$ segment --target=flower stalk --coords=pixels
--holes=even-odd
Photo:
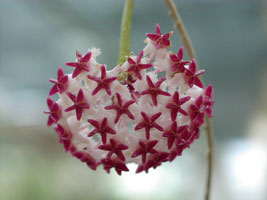
[[[135,0],[125,0],[125,2],[122,19],[121,26],[120,41],[119,54],[117,64],[121,65],[126,60],[126,56],[129,56],[130,54],[130,34],[131,28],[132,16],[134,5]]]
[[[190,59],[196,58],[196,55],[192,44],[189,36],[183,23],[178,10],[177,9],[173,1],[174,0],[165,0],[165,2],[169,10],[169,13],[173,19],[175,27],[178,31],[180,34],[182,41],[182,42],[186,49],[188,53]],[[208,164],[206,185],[205,192],[205,200],[209,200],[210,198],[211,185],[213,168],[213,158],[214,152],[213,141],[213,137],[211,125],[211,121],[209,117],[205,116],[206,133],[207,145],[207,160]]]

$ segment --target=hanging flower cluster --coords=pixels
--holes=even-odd
[[[44,112],[48,115],[47,126],[55,125],[55,130],[58,134],[59,140],[67,151],[94,170],[100,165],[109,173],[113,167],[120,176],[123,171],[128,171],[127,163],[137,163],[136,174],[143,171],[148,172],[150,168],[155,168],[164,162],[173,161],[176,157],[181,155],[184,149],[190,147],[194,140],[199,138],[200,128],[204,121],[204,116],[212,117],[213,97],[213,89],[210,84],[205,88],[199,77],[205,70],[197,70],[195,60],[187,61],[183,60],[183,46],[179,49],[177,54],[167,51],[171,44],[170,39],[172,32],[162,35],[159,25],[156,25],[156,33],[146,33],[146,47],[136,56],[132,53],[123,64],[108,71],[106,66],[97,62],[96,57],[100,54],[99,50],[94,48],[84,55],[76,51],[77,62],[67,62],[66,66],[75,68],[71,74],[65,74],[60,66],[57,73],[57,79],[49,79],[53,85],[48,96],[59,95],[59,99],[55,101],[48,97],[47,102],[49,110]]]

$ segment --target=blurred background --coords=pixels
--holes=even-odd
[[[95,172],[74,158],[64,152],[53,129],[46,127],[47,116],[42,113],[46,108],[46,97],[52,84],[47,81],[49,77],[55,78],[58,66],[75,59],[75,49],[84,53],[92,46],[101,48],[102,54],[98,57],[99,63],[106,63],[109,69],[116,65],[123,0],[101,0],[95,1],[79,0],[0,0],[0,200],[45,200],[49,199],[66,200],[76,199],[135,200],[192,200],[203,199],[206,176],[206,144],[204,132],[191,148],[185,150],[183,155],[171,163],[167,163],[148,174],[133,174],[136,166],[130,165],[131,172],[118,177],[112,169],[110,176],[100,168]],[[205,82],[212,83],[215,89],[215,103],[213,123],[215,142],[215,159],[212,192],[212,199],[221,200],[267,200],[267,2],[259,0],[175,0],[195,48],[201,68],[206,69]],[[154,25],[159,22],[163,33],[173,30],[173,24],[163,0],[136,0],[133,17],[131,37],[131,49],[137,54],[144,46],[143,40],[146,32],[154,32]],[[172,37],[175,53],[182,42],[177,31]],[[65,67],[66,72],[71,68]]]

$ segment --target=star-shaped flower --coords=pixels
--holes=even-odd
[[[44,111],[45,114],[49,114],[48,120],[47,122],[47,126],[51,126],[53,123],[57,123],[59,120],[61,116],[61,109],[59,105],[50,98],[48,96],[47,100],[47,104],[49,109],[49,111]]]
[[[167,108],[171,110],[171,117],[172,121],[175,121],[177,117],[178,112],[179,112],[184,115],[186,116],[188,115],[186,111],[181,108],[181,105],[188,101],[192,97],[188,96],[184,97],[180,99],[179,98],[179,93],[180,92],[176,91],[173,96],[172,98],[172,102],[171,102],[166,105],[166,109]]]
[[[160,166],[162,162],[164,162],[168,161],[168,159],[169,153],[165,152],[157,152],[159,153],[152,154],[147,162],[147,163],[139,165],[136,171],[136,173],[141,173],[139,172],[146,171],[144,172],[148,173],[148,171],[152,166],[154,169],[158,166]]]
[[[192,123],[193,124],[199,126],[204,123],[204,115],[203,110],[204,112],[204,107],[202,106],[203,102],[203,97],[202,95],[198,97],[195,101],[195,103],[190,105],[189,107],[190,119]]]
[[[85,98],[84,99],[84,95],[82,89],[80,89],[78,93],[77,97],[73,94],[71,92],[67,92],[68,97],[75,103],[71,106],[65,109],[65,112],[70,112],[68,111],[76,110],[76,114],[77,120],[80,120],[82,116],[82,113],[84,109],[89,109],[90,107]]]
[[[108,144],[100,145],[98,148],[105,151],[109,151],[108,155],[107,153],[107,158],[111,158],[112,154],[116,154],[118,157],[119,158],[123,161],[125,161],[125,158],[122,152],[124,150],[128,149],[129,147],[123,144],[118,144],[114,139],[110,139],[110,144]]]
[[[92,119],[88,119],[88,121],[91,125],[95,127],[95,129],[91,131],[88,135],[88,137],[90,137],[96,134],[96,133],[100,133],[102,140],[103,144],[106,144],[106,140],[108,132],[110,134],[116,134],[115,130],[114,130],[111,128],[109,126],[107,122],[107,118],[105,117],[102,121],[101,123],[97,121]]]
[[[188,125],[180,126],[178,128],[177,123],[178,122],[174,121],[173,122],[171,126],[170,130],[164,132],[162,136],[168,138],[167,145],[168,143],[168,149],[171,149],[175,141],[176,140],[180,140],[181,136],[184,132],[188,132]]]
[[[157,23],[155,29],[156,29],[156,33],[155,34],[153,33],[147,33],[146,36],[151,40],[152,40],[156,48],[156,49],[165,48],[166,48],[170,47],[171,43],[169,39],[173,33],[173,31],[168,33],[164,35],[161,34],[160,26]]]
[[[176,157],[177,156],[181,156],[184,149],[190,147],[190,144],[195,140],[193,139],[197,139],[192,135],[192,132],[187,131],[183,131],[185,132],[182,132],[180,138],[175,141],[176,147],[177,148],[172,149],[169,155],[169,160],[170,162],[174,160]]]
[[[147,74],[146,78],[148,86],[149,87],[145,90],[141,92],[141,95],[147,95],[147,94],[151,95],[152,100],[154,105],[157,106],[157,97],[158,95],[171,96],[169,93],[162,90],[161,90],[160,86],[166,79],[166,77],[163,77],[154,84],[149,76]]]
[[[143,49],[139,54],[135,61],[131,58],[129,56],[128,60],[127,60],[130,66],[128,70],[126,71],[131,72],[133,72],[139,80],[142,80],[142,77],[140,72],[142,69],[146,69],[152,67],[152,64],[143,64],[142,65],[141,60],[143,56],[143,52],[144,54]]]
[[[51,89],[49,93],[49,96],[51,96],[57,93],[58,91],[61,95],[68,87],[68,75],[65,75],[63,70],[60,66],[57,73],[57,80],[50,78],[52,79],[49,79],[50,82],[55,84]]]
[[[73,71],[72,78],[74,78],[79,75],[82,71],[86,71],[88,72],[90,71],[89,66],[89,62],[91,58],[92,54],[92,52],[88,52],[85,56],[81,56],[83,55],[77,51],[76,52],[77,62],[67,62],[66,65],[71,67],[75,67],[75,70]]]
[[[72,135],[69,131],[65,131],[63,127],[59,124],[56,124],[58,125],[54,128],[55,130],[58,134],[59,138],[59,142],[62,143],[66,152],[70,150],[72,146],[72,141],[71,143]]]
[[[153,167],[154,169],[159,166],[160,166],[162,162],[164,162],[168,161],[168,159],[169,153],[165,152],[159,152],[157,153],[152,155],[151,159],[148,160],[147,165],[146,167],[148,168]]]
[[[110,169],[114,167],[115,169],[119,176],[120,174],[121,176],[121,172],[124,171],[129,171],[129,170],[124,162],[121,161],[116,159],[112,160],[113,159],[105,158],[107,159],[102,159],[101,161],[104,166],[104,169],[108,172],[106,173],[110,173]]]
[[[185,77],[186,81],[190,88],[194,87],[192,86],[194,85],[199,86],[197,87],[203,88],[204,86],[200,79],[197,77],[200,75],[206,72],[204,71],[206,70],[202,70],[196,71],[196,66],[195,59],[192,59],[191,63],[190,63],[188,68],[186,68]]]
[[[177,73],[181,73],[185,71],[185,65],[189,63],[189,61],[183,61],[183,53],[184,47],[180,47],[179,51],[178,51],[177,55],[176,55],[172,53],[171,53],[169,57],[170,57],[171,63],[171,71]]]
[[[92,95],[94,95],[98,93],[101,89],[105,89],[108,95],[111,95],[110,85],[113,81],[117,79],[117,77],[113,77],[107,78],[106,75],[106,68],[103,64],[101,67],[101,77],[97,77],[89,75],[87,75],[88,78],[95,81],[98,84],[96,88],[93,90]]]
[[[126,102],[123,105],[123,101],[120,94],[118,93],[116,93],[117,102],[116,105],[113,101],[113,104],[109,106],[106,106],[105,109],[108,110],[115,110],[116,112],[116,116],[114,122],[115,123],[117,123],[119,120],[121,116],[121,115],[125,114],[131,119],[135,119],[133,115],[129,110],[129,106],[134,103],[136,102],[134,100],[130,100]]]
[[[147,113],[141,112],[142,118],[143,116],[143,121],[136,125],[135,130],[139,130],[140,129],[145,128],[146,135],[146,139],[149,139],[150,135],[150,130],[153,128],[155,128],[159,130],[159,131],[163,131],[164,130],[160,125],[155,122],[161,115],[161,112],[155,114],[151,116],[151,118],[147,116],[149,115],[145,114]]]
[[[213,97],[213,89],[212,85],[208,85],[205,89],[204,91],[204,95],[203,104],[205,113],[211,118],[213,114],[212,110],[214,102]]]
[[[89,168],[90,167],[92,170],[96,170],[98,164],[95,160],[89,153],[80,151],[74,151],[73,150],[72,155],[77,158],[82,162],[85,162]]]
[[[190,133],[186,127],[186,130],[182,131],[180,134],[180,135],[175,142],[176,146],[177,149],[178,147],[178,149],[182,147],[183,149],[189,147],[191,146],[189,145],[193,142],[192,138],[193,140],[191,132]]]
[[[154,140],[146,142],[140,141],[139,142],[139,148],[134,152],[133,153],[131,156],[133,158],[140,156],[142,156],[142,162],[145,163],[146,163],[146,157],[148,153],[153,154],[157,153],[158,151],[153,148],[158,142],[157,140]]]

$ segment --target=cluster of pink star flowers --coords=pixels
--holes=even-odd
[[[120,176],[123,171],[129,171],[127,163],[137,163],[136,173],[148,172],[150,168],[155,168],[164,162],[173,161],[176,157],[181,155],[184,149],[189,147],[195,139],[199,138],[200,128],[204,121],[204,116],[212,117],[213,97],[213,89],[210,84],[205,88],[199,77],[205,70],[197,70],[195,60],[187,61],[183,60],[183,46],[179,49],[177,54],[167,51],[171,44],[170,39],[172,32],[162,35],[159,25],[156,25],[156,33],[146,33],[146,47],[136,56],[132,53],[121,66],[117,66],[108,72],[106,66],[97,62],[96,57],[100,54],[100,50],[94,48],[84,55],[76,51],[77,60],[73,62],[67,62],[66,66],[75,68],[71,74],[65,74],[60,66],[57,73],[57,79],[49,79],[53,85],[46,100],[49,110],[44,112],[48,115],[47,126],[54,125],[64,149],[94,170],[101,165],[109,173],[113,167]],[[55,101],[49,97],[59,94],[59,99]]]

